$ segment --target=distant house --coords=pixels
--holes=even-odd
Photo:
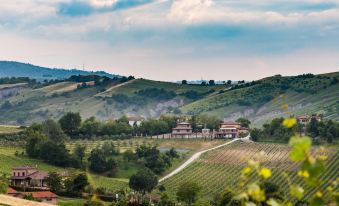
[[[48,172],[38,171],[36,167],[24,166],[19,166],[21,167],[16,167],[12,168],[12,177],[10,178],[11,182],[11,186],[21,187],[25,188],[26,187],[39,188],[44,189],[48,189],[47,185],[45,181],[46,177],[48,176]]]
[[[302,116],[297,116],[296,118],[298,122],[298,123],[306,125],[304,124],[306,124],[310,123],[312,118],[315,118],[319,123],[321,120],[321,116],[319,115],[311,115],[313,116],[305,115],[300,115]]]
[[[142,117],[140,116],[136,116],[134,117],[128,117],[128,121],[130,126],[135,126],[133,125],[141,126],[139,125],[143,122],[142,121],[146,120]]]
[[[45,203],[56,205],[57,205],[58,201],[58,196],[55,194],[49,191],[39,191],[35,192],[25,192],[21,194],[25,195],[29,195],[31,194],[35,200]]]
[[[180,136],[187,136],[192,134],[193,128],[192,130],[192,125],[190,123],[184,122],[180,122],[182,123],[177,123],[176,127],[172,129],[172,135],[173,137]]]
[[[220,127],[218,132],[216,132],[216,137],[219,138],[238,138],[242,135],[240,134],[245,134],[249,132],[248,128],[241,127],[241,124],[236,122],[230,121],[226,122],[224,122],[220,124]]]

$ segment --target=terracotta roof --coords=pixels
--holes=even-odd
[[[8,187],[7,190],[7,194],[19,194],[19,192],[10,187]]]
[[[49,191],[39,191],[37,192],[24,192],[23,194],[27,195],[32,194],[33,197],[36,198],[55,198],[59,197],[55,194]]]

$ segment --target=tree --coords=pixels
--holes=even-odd
[[[190,206],[195,203],[199,196],[201,191],[201,188],[197,183],[193,182],[186,182],[180,185],[176,194],[178,201],[180,201],[184,202]]]
[[[158,183],[158,179],[156,175],[150,170],[146,168],[143,169],[138,171],[136,174],[132,175],[129,181],[129,184],[130,188],[144,195],[148,192],[150,192],[156,187]]]
[[[73,180],[73,191],[78,192],[83,192],[86,186],[89,185],[88,179],[86,174],[82,173],[78,174]]]
[[[159,201],[158,206],[175,206],[175,202],[172,201],[166,193],[162,193],[161,196],[160,203]]]
[[[182,84],[185,85],[187,84],[187,80],[182,80]]]
[[[313,117],[312,117],[310,122],[307,127],[307,131],[312,137],[313,138],[317,137],[319,134],[319,129],[318,127],[319,123],[317,119]]]
[[[117,169],[117,162],[112,158],[106,155],[104,151],[102,149],[98,148],[92,150],[89,159],[88,157],[89,165],[90,169],[95,172],[101,173],[109,171],[111,172],[111,175],[114,175],[114,171],[115,173]]]
[[[259,141],[259,140],[262,136],[262,132],[261,130],[257,128],[254,128],[250,130],[251,141],[252,140],[256,142],[257,141]]]
[[[83,146],[79,144],[77,144],[74,150],[74,153],[73,154],[78,161],[79,161],[82,166],[83,164],[83,158],[85,157],[86,145],[83,145]]]
[[[202,86],[206,86],[208,84],[204,81],[202,81],[201,84]]]
[[[232,84],[232,82],[233,81],[229,80],[227,82],[228,85]]]
[[[5,174],[0,174],[0,194],[6,194],[7,192],[8,184],[8,182],[9,184],[8,179]]]
[[[209,85],[213,86],[214,84],[215,86],[215,81],[213,80],[209,80]]]
[[[57,142],[55,143],[63,142],[66,138],[65,134],[58,123],[53,120],[49,120],[51,119],[44,121],[41,126],[42,128],[42,132],[52,141]]]
[[[244,127],[249,128],[249,127],[251,123],[251,121],[245,118],[238,118],[236,121],[236,122],[241,124],[241,127]]]
[[[81,125],[81,117],[79,113],[68,112],[68,113],[63,116],[59,121],[59,123],[63,131],[70,136],[73,136],[78,134],[79,133],[79,129]]]
[[[41,145],[40,158],[51,164],[59,166],[69,166],[70,162],[70,156],[66,147],[64,143],[55,143],[54,141],[48,140]]]
[[[56,192],[56,193],[60,191],[61,190],[63,186],[62,185],[62,179],[58,173],[54,172],[50,172],[46,179],[47,184],[50,189],[52,192]]]
[[[27,138],[26,143],[26,152],[29,157],[37,158],[40,156],[41,148],[42,143],[46,141],[47,139],[48,138],[41,133],[42,132],[32,130],[28,130],[26,133]]]
[[[90,117],[90,118],[85,120],[82,124],[80,130],[80,131],[82,134],[87,136],[90,137],[99,133],[101,129],[101,123],[94,118],[96,117]]]

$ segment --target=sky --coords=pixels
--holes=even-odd
[[[0,0],[0,60],[17,61],[55,68],[78,68],[88,70],[103,70],[114,74],[127,75],[157,80],[172,81],[185,79],[190,80],[210,79],[221,80],[253,80],[277,74],[294,75],[305,73],[322,73],[339,71],[339,0],[193,0]]]

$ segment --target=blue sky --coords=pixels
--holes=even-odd
[[[0,6],[0,59],[27,62],[43,66],[69,68],[84,68],[88,70],[103,70],[113,73],[160,80],[200,79],[233,80],[243,79],[248,80],[256,79],[276,74],[291,75],[303,73],[321,73],[339,71],[339,0],[213,0],[48,0],[2,0]]]

